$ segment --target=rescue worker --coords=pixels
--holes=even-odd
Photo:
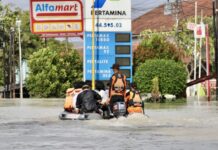
[[[83,113],[91,113],[95,112],[97,113],[101,113],[100,108],[100,103],[102,99],[100,95],[96,92],[90,89],[90,86],[85,84],[82,88],[84,90],[78,95],[76,104],[77,110],[77,112],[82,114]]]
[[[106,92],[104,83],[101,81],[96,81],[95,84],[96,89],[95,90],[101,97],[102,99],[101,104],[104,105],[108,99],[108,96]]]
[[[120,72],[120,68],[119,64],[112,64],[114,65],[110,68],[113,69],[114,74],[112,76],[110,80],[109,97],[108,104],[110,104],[110,108],[111,110],[109,111],[113,111],[112,108],[113,108],[113,104],[116,102],[123,102],[125,101],[126,89],[126,76]]]
[[[82,92],[82,87],[84,84],[84,82],[82,81],[77,81],[79,82],[75,82],[73,85],[73,88],[71,88],[67,89],[66,93],[66,97],[64,105],[64,110],[68,112],[71,112],[76,113],[76,102],[78,94]]]
[[[127,103],[127,111],[129,114],[136,113],[143,113],[144,115],[144,103],[142,101],[139,90],[137,90],[137,85],[135,83],[131,83],[130,87],[130,91],[128,92],[127,92],[126,96],[127,100],[126,105]]]

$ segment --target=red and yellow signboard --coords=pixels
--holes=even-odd
[[[78,33],[83,32],[83,15],[82,2],[79,0],[30,0],[30,4],[31,12],[30,10],[31,16],[31,29],[32,33],[39,34],[50,34],[55,33],[53,34],[62,33]]]

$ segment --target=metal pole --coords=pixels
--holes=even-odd
[[[14,39],[15,31],[14,27],[11,28],[12,38],[12,80],[13,78],[12,82],[13,94],[13,98],[17,97],[16,96],[15,90],[16,92],[15,88],[16,82],[15,84],[16,80],[15,67],[15,49],[14,44],[15,40]]]
[[[202,38],[200,38],[200,43],[199,56],[199,68],[198,72],[199,70],[198,78],[200,79],[201,78],[201,74],[202,62],[201,63],[202,59],[201,53],[202,49]],[[199,83],[198,86],[198,100],[200,97],[200,93],[201,83]],[[203,10],[201,10],[201,24],[203,24]]]
[[[10,40],[9,55],[9,89],[10,87],[9,92],[9,98],[12,98],[13,96],[13,56],[12,51],[13,53],[12,46],[12,39],[13,41],[12,37],[13,39],[12,34],[12,29],[10,29]]]
[[[95,11],[94,4],[94,0],[92,0],[93,7],[92,8],[92,90],[95,90]]]
[[[7,69],[6,65],[7,67],[6,56],[6,48],[5,44],[6,46],[5,41],[5,37],[4,28],[4,24],[2,24],[2,32],[3,30],[2,37],[3,39],[2,40],[3,44],[2,42],[3,54],[3,67],[4,65],[3,70],[3,72],[4,76],[3,74],[4,78],[3,76],[4,80],[4,94],[3,94],[5,99],[6,97],[7,99],[7,74],[6,67]]]
[[[197,64],[197,59],[196,55],[197,47],[197,38],[195,37],[194,53],[194,80],[196,80],[196,69],[197,67],[196,68]],[[197,2],[195,2],[195,25],[197,25]],[[196,92],[196,84],[194,87],[194,93],[195,91],[194,96]]]
[[[216,0],[215,5],[215,36],[216,40],[215,49],[215,64],[216,70],[215,68],[216,72],[216,100],[218,100],[218,0]]]
[[[211,75],[210,74],[210,51],[209,36],[209,27],[210,26],[206,25],[206,57],[207,71],[207,76]],[[207,83],[207,93],[208,101],[210,101],[210,96],[211,98],[210,94],[211,96],[210,89],[211,89],[210,84],[210,80],[209,80],[205,83]]]
[[[20,75],[20,97],[22,100],[23,96],[23,78],[22,63],[22,58],[21,43],[21,35],[20,31],[21,33],[20,28],[21,24],[21,20],[17,20],[16,22],[18,27],[19,41],[19,61]]]

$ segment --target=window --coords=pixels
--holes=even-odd
[[[130,58],[128,57],[116,57],[115,62],[121,66],[130,66],[131,62]]]
[[[115,36],[115,42],[130,42],[130,33],[116,33]]]
[[[118,54],[130,54],[130,45],[116,45],[115,49],[115,53]]]

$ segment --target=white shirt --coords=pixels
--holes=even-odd
[[[76,108],[76,104],[78,95],[84,90],[80,89],[82,90],[78,89],[76,91],[75,89],[73,95],[72,99],[72,103],[75,108]]]
[[[108,100],[108,96],[106,92],[107,91],[102,90],[98,91],[99,90],[95,90],[101,97],[102,99],[102,103],[104,103]]]

